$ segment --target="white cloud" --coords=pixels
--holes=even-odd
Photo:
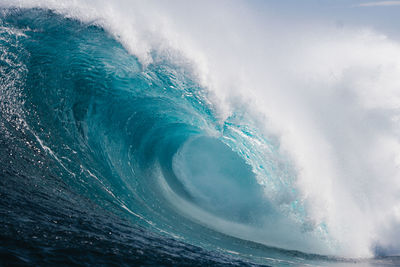
[[[387,6],[400,6],[400,1],[377,1],[379,2],[374,2],[362,3],[357,6],[359,7],[370,7]]]

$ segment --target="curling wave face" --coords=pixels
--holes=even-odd
[[[117,42],[101,28],[66,19],[49,11],[39,10],[6,10],[2,20],[3,77],[2,84],[2,140],[16,146],[22,151],[9,153],[25,154],[29,163],[26,172],[36,169],[54,172],[50,177],[59,176],[68,187],[67,191],[73,190],[101,206],[119,212],[147,229],[197,245],[213,248],[232,242],[229,237],[221,234],[215,236],[218,231],[250,240],[255,237],[254,233],[260,233],[269,218],[272,224],[279,218],[278,213],[265,197],[246,156],[235,143],[243,146],[251,134],[228,122],[220,126],[205,92],[185,71],[154,52],[154,62],[145,68]],[[19,165],[12,167],[12,161],[3,166],[3,170],[18,169]],[[57,189],[49,185],[46,195]],[[20,130],[24,138],[15,137]],[[86,205],[86,201],[79,204],[78,209]],[[10,190],[7,195],[16,194]],[[257,241],[266,241],[263,237]],[[275,235],[276,240],[283,239]],[[55,202],[53,209],[58,209]]]
[[[0,19],[1,79],[0,87],[1,143],[3,148],[2,166],[2,211],[13,205],[22,198],[39,187],[38,196],[28,201],[36,215],[26,215],[27,220],[36,221],[41,229],[52,228],[41,223],[37,214],[54,212],[52,221],[63,221],[71,236],[82,234],[84,227],[70,224],[80,213],[89,214],[88,243],[112,239],[101,234],[118,233],[118,238],[111,246],[124,250],[127,242],[137,244],[133,253],[138,261],[157,262],[149,254],[163,255],[173,263],[199,264],[228,263],[300,264],[305,262],[321,264],[338,264],[345,259],[321,256],[315,254],[340,256],[346,248],[329,225],[328,217],[319,218],[305,199],[295,159],[282,149],[279,137],[259,126],[260,121],[254,117],[251,110],[242,104],[227,116],[222,116],[212,91],[205,87],[186,57],[173,49],[152,49],[144,56],[133,54],[96,22],[83,22],[60,15],[46,9],[3,9]],[[45,248],[51,234],[43,230],[28,234],[32,227],[26,222],[27,227],[21,226],[28,241],[36,240]],[[5,228],[19,221],[19,214],[3,217]],[[54,236],[72,242],[54,228]],[[7,238],[13,240],[12,230],[6,230]],[[138,240],[125,240],[130,235],[136,235]],[[96,233],[100,236],[93,240],[89,239]],[[30,189],[20,188],[24,182]],[[18,254],[22,258],[26,256],[23,251]],[[59,200],[52,202],[55,193]]]

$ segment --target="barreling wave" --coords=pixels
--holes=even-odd
[[[101,247],[99,240],[118,240],[108,245],[118,250],[127,250],[135,256],[134,260],[155,263],[154,254],[174,264],[243,264],[250,263],[294,265],[307,263],[330,264],[346,261],[342,256],[365,257],[397,251],[396,245],[376,236],[372,240],[367,232],[376,230],[374,226],[356,234],[352,225],[335,225],[349,221],[342,218],[357,210],[346,190],[336,206],[326,199],[343,189],[342,179],[332,186],[332,165],[324,165],[328,177],[319,177],[321,181],[302,178],[320,175],[320,169],[309,169],[309,159],[303,159],[294,140],[278,131],[282,129],[270,116],[259,117],[264,111],[254,99],[256,89],[241,97],[234,88],[231,93],[212,90],[220,83],[208,80],[200,60],[195,63],[184,44],[168,43],[155,30],[139,32],[131,38],[107,19],[113,14],[91,13],[82,1],[78,10],[52,2],[42,5],[30,4],[29,0],[20,7],[3,7],[0,19],[1,80],[0,85],[0,117],[2,156],[2,212],[17,204],[17,210],[32,209],[34,214],[26,215],[26,227],[19,217],[27,211],[7,215],[3,219],[7,226],[6,237],[13,241],[12,225],[19,225],[28,241],[35,240],[45,252],[52,237],[66,242],[85,241],[70,236],[87,235],[87,242]],[[88,224],[77,225],[73,223],[80,214],[86,214]],[[343,201],[347,201],[349,210],[340,212]],[[30,208],[25,208],[18,199],[26,199]],[[315,142],[321,147],[324,143],[316,134]],[[60,221],[66,222],[59,231],[55,225]],[[302,121],[302,127],[312,127],[309,121]],[[122,261],[125,252],[114,252]],[[32,229],[30,222],[37,223],[38,230]],[[20,258],[28,257],[15,249]],[[49,227],[45,216],[52,218]],[[282,102],[281,96],[277,95],[277,104]],[[308,131],[297,134],[300,139]],[[321,151],[306,149],[309,153]]]

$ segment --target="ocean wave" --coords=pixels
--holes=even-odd
[[[39,3],[5,1],[0,20],[0,101],[2,160],[2,177],[3,212],[12,204],[24,209],[17,199],[38,192],[29,205],[38,214],[55,212],[61,219],[69,215],[68,227],[51,237],[65,239],[79,213],[94,217],[87,231],[90,238],[97,233],[118,232],[120,245],[112,244],[122,250],[128,241],[142,245],[134,251],[147,250],[145,256],[150,257],[149,247],[162,246],[155,254],[168,253],[171,263],[194,264],[205,253],[211,253],[203,264],[302,264],[307,263],[324,264],[343,263],[354,258],[393,254],[398,250],[396,237],[398,192],[396,156],[398,144],[396,120],[397,108],[396,73],[400,48],[395,42],[369,31],[339,34],[335,40],[305,40],[288,56],[285,67],[280,65],[286,58],[270,63],[267,59],[273,59],[269,50],[257,58],[250,47],[243,53],[240,40],[225,53],[213,42],[208,49],[197,39],[198,27],[191,35],[179,22],[188,17],[181,15],[175,21],[167,20],[175,13],[166,7],[140,3],[98,4],[80,0],[68,4],[46,1]],[[44,247],[49,247],[46,232],[23,228]],[[4,217],[9,226],[24,221],[16,215]],[[364,55],[384,49],[387,53],[366,61]],[[49,227],[36,215],[25,215],[43,228]],[[194,246],[200,250],[188,259],[180,254],[193,250]],[[78,236],[86,229],[75,225],[71,235]],[[328,54],[331,49],[346,57],[334,58]],[[217,29],[205,35],[207,41],[222,29]],[[188,246],[181,252],[172,253],[180,246]],[[137,235],[142,243],[125,236]],[[57,203],[46,202],[56,195]],[[275,75],[283,70],[287,78]],[[238,28],[237,35],[243,34],[243,28]],[[133,227],[121,226],[120,221]]]

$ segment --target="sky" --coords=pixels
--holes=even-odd
[[[320,0],[309,0],[301,1],[291,0],[287,1],[271,0],[268,1],[258,0],[253,2],[257,7],[260,13],[271,13],[282,20],[286,20],[290,23],[308,23],[313,24],[321,22],[327,23],[339,27],[367,27],[396,39],[400,39],[400,1],[360,1],[338,0],[334,1]]]

